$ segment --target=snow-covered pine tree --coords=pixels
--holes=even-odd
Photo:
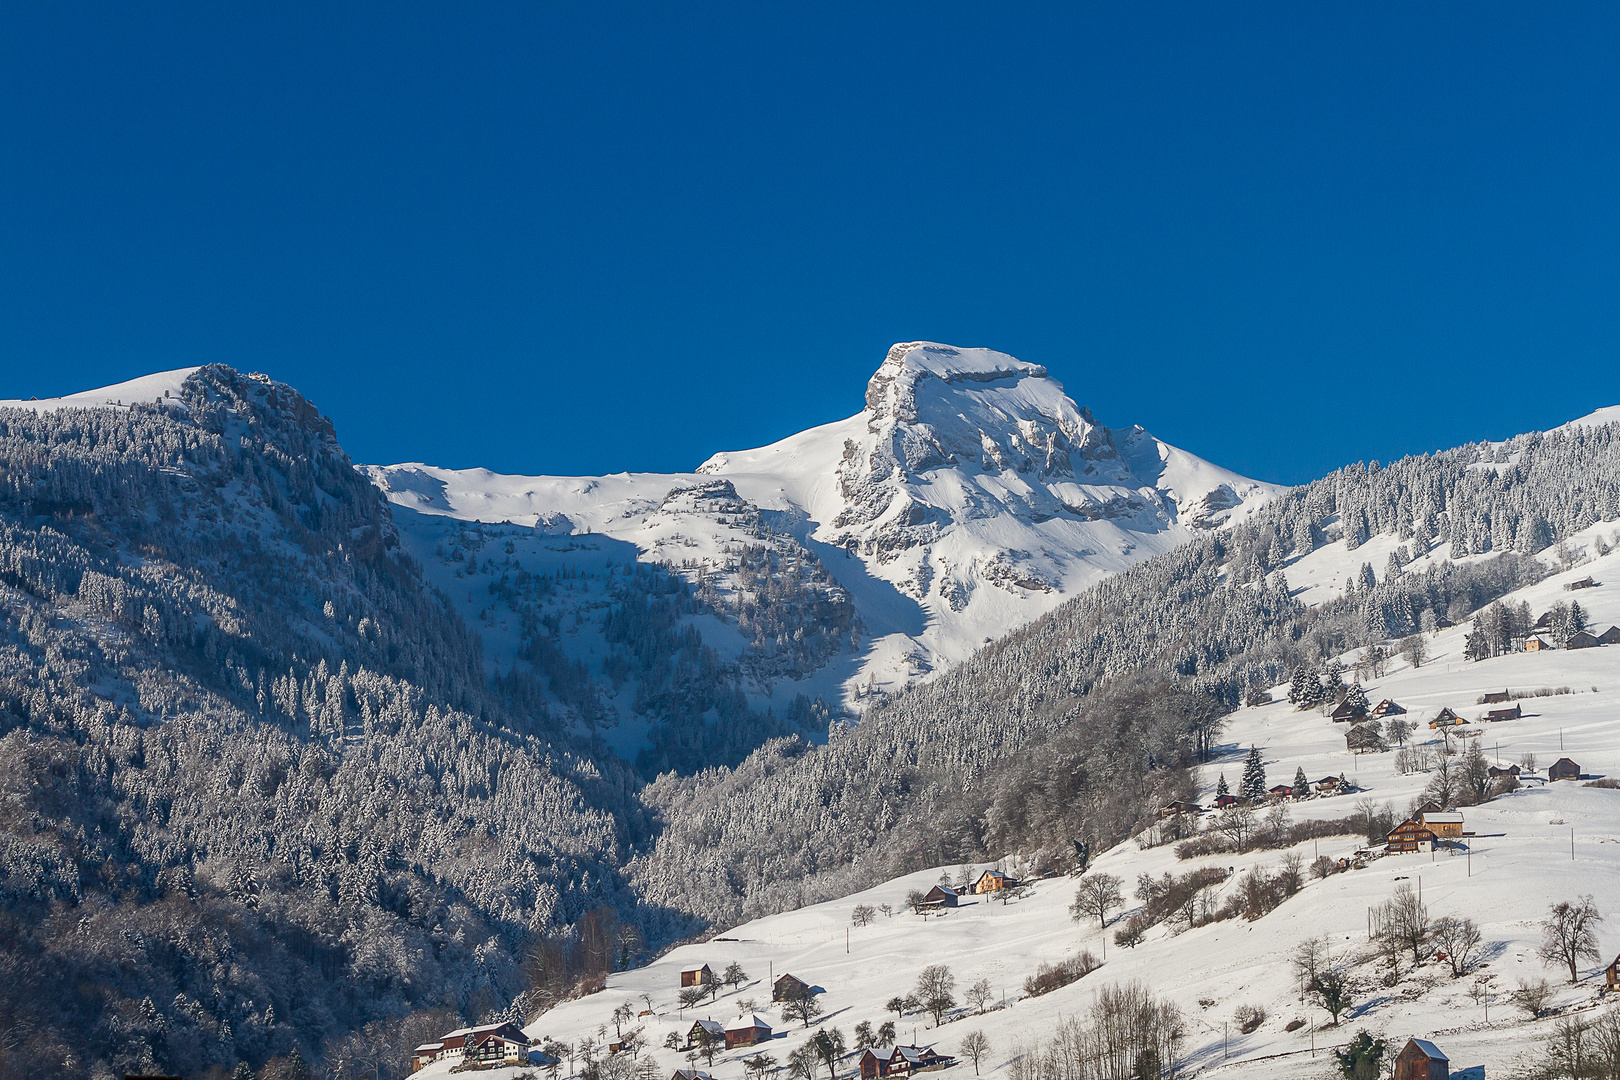
[[[1313,687],[1320,686],[1314,673],[1307,665],[1302,663],[1295,668],[1291,679],[1288,697],[1289,702],[1299,708],[1308,708],[1314,699]]]
[[[1362,684],[1358,681],[1351,684],[1344,702],[1360,712],[1365,712],[1369,707],[1368,696]]]
[[[1258,747],[1251,746],[1245,764],[1240,789],[1240,795],[1243,799],[1253,802],[1259,802],[1265,799],[1268,789],[1264,764]]]
[[[1297,766],[1296,773],[1292,785],[1294,793],[1297,797],[1309,790],[1309,782],[1302,766]]]
[[[1231,794],[1223,772],[1219,775],[1215,794],[1217,799],[1223,798]]]

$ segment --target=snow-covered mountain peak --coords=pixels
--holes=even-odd
[[[417,465],[368,468],[368,473],[396,504],[433,514],[495,522],[559,522],[632,544],[642,559],[673,563],[719,590],[753,591],[738,575],[739,543],[796,542],[802,548],[787,561],[831,575],[853,603],[863,638],[855,654],[818,653],[828,666],[771,690],[826,695],[857,711],[873,692],[891,691],[970,656],[979,646],[1041,615],[1081,588],[1197,534],[1243,517],[1282,490],[1224,470],[1156,439],[1138,425],[1108,428],[1070,398],[1046,367],[988,349],[910,341],[892,347],[868,383],[865,409],[847,419],[809,429],[762,448],[716,454],[689,474],[634,474],[596,478],[501,477],[479,470],[454,472]]]
[[[0,400],[0,408],[19,408],[39,412],[52,412],[64,408],[115,407],[179,397],[181,388],[187,379],[201,369],[196,366],[150,374],[113,385],[54,398],[37,398]]]

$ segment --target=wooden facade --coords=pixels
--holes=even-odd
[[[1440,729],[1454,726],[1462,722],[1461,717],[1448,707],[1442,707],[1438,714],[1429,722],[1430,729]]]
[[[685,987],[713,985],[717,980],[710,967],[706,964],[696,969],[683,970],[680,974],[680,986]]]
[[[1533,634],[1525,641],[1524,650],[1528,652],[1552,651],[1552,645],[1539,636]]]
[[[889,1061],[888,1057],[878,1055],[871,1049],[867,1049],[860,1058],[859,1069],[862,1080],[875,1080],[875,1078],[887,1076],[889,1071]]]
[[[1392,1080],[1449,1080],[1449,1060],[1431,1041],[1419,1039],[1411,1039],[1396,1057]]]
[[[948,907],[953,908],[957,906],[959,897],[956,891],[948,885],[935,885],[924,897],[923,904],[927,907]]]
[[[1408,819],[1390,833],[1387,838],[1388,852],[1392,854],[1422,852],[1432,850],[1436,835],[1416,819]]]
[[[1437,838],[1449,839],[1460,838],[1463,834],[1464,819],[1462,813],[1457,811],[1432,811],[1420,814],[1421,825]]]
[[[744,1020],[740,1020],[736,1025],[725,1028],[724,1035],[727,1049],[743,1046],[749,1046],[768,1041],[772,1038],[772,1030],[769,1024],[755,1014]]]
[[[1581,631],[1571,636],[1566,641],[1565,648],[1571,650],[1599,647],[1602,643],[1598,637],[1588,631]]]
[[[1488,711],[1483,719],[1487,722],[1499,722],[1515,720],[1522,718],[1522,710],[1520,704],[1516,703],[1508,708]]]
[[[1500,692],[1489,692],[1484,695],[1481,704],[1503,704],[1507,703],[1511,700],[1509,691],[1505,690]]]
[[[772,991],[772,1000],[776,1002],[801,999],[809,994],[811,990],[810,985],[787,972],[774,981]]]
[[[725,1030],[722,1024],[711,1019],[699,1019],[694,1022],[687,1034],[687,1047],[700,1046],[705,1042],[714,1043],[725,1042]]]
[[[1355,704],[1347,700],[1337,706],[1330,715],[1330,719],[1334,722],[1354,722],[1361,719],[1367,715],[1366,706]]]
[[[1599,641],[1606,645],[1620,644],[1620,625],[1611,625],[1611,627],[1599,636]]]
[[[435,1061],[453,1057],[465,1062],[493,1063],[497,1062],[520,1063],[527,1061],[530,1040],[517,1025],[507,1022],[457,1029],[442,1037],[439,1041],[418,1046],[413,1055],[412,1064],[414,1072]]]
[[[976,894],[985,894],[1016,886],[1019,882],[1001,871],[987,869],[978,878],[971,889]],[[1161,817],[1170,817],[1180,813],[1197,813],[1199,808],[1194,804],[1183,802],[1174,802],[1161,809]]]
[[[1569,780],[1578,780],[1581,775],[1581,770],[1578,764],[1568,757],[1562,757],[1547,769],[1548,781]]]

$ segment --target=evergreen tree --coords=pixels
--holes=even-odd
[[[1229,788],[1223,772],[1219,776],[1215,794],[1218,800],[1230,794]]]
[[[1265,769],[1260,750],[1252,745],[1246,760],[1240,787],[1240,795],[1243,799],[1253,802],[1263,801],[1266,796],[1268,788]]]
[[[1577,601],[1571,601],[1569,623],[1572,634],[1583,632],[1588,627],[1588,615]]]
[[[1345,698],[1345,703],[1358,712],[1365,713],[1369,707],[1369,700],[1365,689],[1360,682],[1353,682],[1350,687]]]
[[[1313,689],[1320,686],[1314,674],[1307,665],[1301,664],[1295,667],[1291,680],[1288,696],[1289,702],[1300,708],[1308,708],[1313,702]]]
[[[1293,782],[1293,790],[1296,796],[1304,793],[1309,790],[1309,782],[1302,766],[1296,767],[1296,773]]]

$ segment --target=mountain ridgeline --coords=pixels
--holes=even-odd
[[[855,725],[829,717],[805,701],[775,714],[749,704],[747,686],[800,675],[851,647],[861,625],[821,557],[704,474],[679,505],[655,502],[634,511],[671,537],[671,557],[652,563],[610,539],[536,520],[534,526],[443,521],[411,542],[380,490],[348,461],[329,422],[289,387],[212,365],[147,405],[0,409],[0,984],[0,1078],[40,1065],[70,1079],[167,1071],[196,1076],[297,1053],[307,1060],[395,1045],[408,1017],[514,1018],[679,938],[835,895],[906,869],[1011,855],[1051,866],[1129,835],[1164,801],[1191,791],[1191,768],[1219,744],[1222,717],[1248,688],[1281,682],[1299,665],[1466,615],[1547,571],[1531,554],[1592,523],[1620,516],[1620,425],[1574,429],[1341,471],[1108,578],[934,679],[874,704]],[[1404,554],[1339,597],[1310,607],[1289,590],[1286,563],[1328,542],[1359,544],[1380,533],[1401,538]],[[722,518],[733,560],[719,585],[678,562],[679,537],[698,510]],[[651,722],[638,771],[589,717],[618,692]],[[722,656],[690,628],[711,615],[748,627],[748,648]],[[1444,545],[1467,561],[1408,562]],[[493,664],[486,643],[505,640],[511,652]],[[574,598],[566,624],[549,598]]]

